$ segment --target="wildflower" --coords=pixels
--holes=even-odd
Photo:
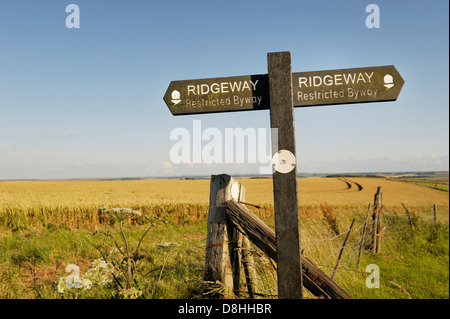
[[[92,267],[84,274],[82,279],[85,280],[90,281],[89,287],[94,284],[103,285],[111,282],[110,274],[114,271],[114,266],[111,264],[106,262],[100,258],[92,261]]]
[[[100,258],[97,259],[92,262],[92,267],[95,268],[105,268],[107,263],[102,259]]]
[[[82,288],[84,290],[89,290],[91,289],[93,285],[92,281],[91,281],[83,276],[83,277],[80,282],[80,288]]]
[[[108,210],[107,209],[106,213],[112,214],[120,220],[123,220],[128,217],[139,216],[143,215],[141,213],[141,212],[134,210],[130,208],[113,208]]]
[[[121,299],[137,299],[142,295],[142,291],[137,289],[133,287],[132,287],[128,289],[123,289],[119,291],[118,296]]]
[[[61,278],[60,278],[57,284],[57,288],[56,286],[58,293],[59,293],[63,294],[66,288],[67,288],[66,283],[66,279],[67,278],[63,277]]]

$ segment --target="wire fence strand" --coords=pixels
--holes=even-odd
[[[411,269],[421,266],[413,264],[406,258],[402,257],[402,250],[407,240],[414,240],[414,236],[418,236],[418,232],[430,228],[430,235],[439,230],[439,224],[424,220],[416,214],[409,212],[409,214],[392,211],[383,211],[380,220],[382,227],[374,232],[374,224],[371,214],[364,212],[357,213],[353,216],[347,216],[335,217],[334,229],[331,229],[329,221],[325,218],[305,219],[300,221],[301,235],[301,244],[302,253],[330,276],[335,265],[339,254],[342,253],[341,260],[334,279],[339,284],[352,287],[352,283],[346,284],[346,280],[358,281],[360,285],[365,285],[365,279],[370,274],[364,270],[368,263],[379,262],[389,264],[388,260],[395,260],[395,265],[400,269]],[[448,277],[433,281],[402,275],[403,274],[385,270],[382,274],[385,286],[388,285],[402,292],[403,296],[418,297],[412,290],[416,289],[423,290],[435,288],[443,291],[448,285]],[[254,260],[254,264],[258,275],[257,285],[260,296],[255,297],[273,298],[277,296],[277,283],[276,264],[266,255],[257,249],[251,249]],[[377,254],[374,249],[374,242],[377,238],[381,239],[381,251]],[[349,227],[351,218],[356,218],[355,225],[350,233]],[[347,229],[336,234],[335,225]],[[344,250],[342,246],[344,239],[349,233],[348,240]],[[443,228],[448,234],[448,222]],[[361,265],[357,264],[360,256],[362,260]],[[427,268],[419,271],[426,272]],[[241,289],[245,290],[245,283]],[[448,295],[448,288],[445,293]]]

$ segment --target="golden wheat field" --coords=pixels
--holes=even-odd
[[[141,180],[81,180],[59,181],[0,181],[0,220],[5,213],[11,222],[20,223],[21,218],[33,218],[41,220],[53,216],[52,222],[66,224],[79,219],[80,213],[86,215],[85,225],[95,223],[97,208],[102,206],[109,207],[132,207],[148,213],[168,214],[175,212],[189,218],[202,218],[208,210],[210,179],[187,180],[181,179],[145,179]],[[320,205],[326,203],[327,205],[338,206],[340,214],[353,213],[357,210],[362,211],[373,201],[373,197],[378,187],[382,187],[384,207],[402,211],[402,204],[412,208],[419,207],[430,210],[433,205],[437,205],[439,209],[448,211],[449,198],[447,192],[409,183],[381,178],[354,177],[356,178],[328,178],[313,177],[298,179],[299,202],[300,216],[312,217],[321,215]],[[243,178],[238,180],[246,187],[246,202],[261,206],[260,217],[270,217],[273,210],[273,197],[272,178]]]
[[[178,203],[198,203],[207,204],[209,200],[209,180],[170,180],[146,179],[144,180],[90,180],[54,181],[6,181],[0,182],[0,207],[6,207],[61,206],[109,206],[113,205],[132,206]],[[421,205],[448,205],[449,201],[448,193],[421,186],[399,181],[380,178],[328,178],[312,177],[298,179],[299,205],[305,205],[318,204],[326,202],[331,205],[338,205],[345,204],[354,205],[367,204],[371,202],[378,186],[382,186],[383,196],[383,203],[388,206],[398,206],[403,203],[414,206]],[[246,200],[251,203],[262,205],[273,203],[272,179],[258,179],[244,178],[239,180],[246,188]]]

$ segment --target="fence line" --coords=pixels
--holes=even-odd
[[[374,201],[362,215],[353,214],[349,216],[337,215],[331,207],[321,205],[323,218],[305,219],[300,220],[301,237],[310,239],[306,244],[301,245],[301,257],[307,264],[304,274],[304,286],[317,297],[334,298],[352,298],[339,286],[332,279],[335,273],[346,272],[353,272],[370,276],[367,272],[359,270],[359,261],[363,251],[366,259],[371,255],[381,252],[380,243],[383,242],[383,250],[390,253],[402,248],[402,242],[421,229],[419,216],[412,212],[403,203],[404,214],[399,214],[392,210],[386,212],[381,204],[381,188],[378,188]],[[229,251],[230,256],[236,252],[243,258],[250,256],[253,261],[249,264],[256,274],[251,281],[242,282],[238,285],[234,284],[232,291],[236,294],[248,295],[252,298],[277,296],[276,244],[275,233],[254,214],[244,206],[245,202],[238,196],[239,200],[224,198],[220,207],[224,207],[228,222],[233,224],[239,231],[252,241],[258,248],[238,246],[239,237],[225,237],[219,242],[207,242],[206,251],[227,246],[231,247]],[[447,286],[441,283],[414,279],[383,273],[383,277],[398,281],[403,285],[402,280],[413,284],[422,285]],[[343,223],[347,224],[352,217],[351,227],[339,233]],[[335,235],[314,240],[318,236],[322,237],[324,231]],[[234,265],[231,271],[243,274],[248,273],[248,269],[240,272]],[[325,274],[323,269],[332,269],[331,274]],[[243,262],[240,267],[248,267],[249,263]],[[396,283],[391,283],[406,291]],[[245,189],[240,185],[241,192]],[[345,236],[344,243],[340,240]],[[359,226],[353,228],[354,223]],[[439,225],[435,222],[430,225]],[[341,264],[345,265],[337,268]]]
[[[303,250],[304,249],[322,242],[327,241],[332,241],[335,239],[345,235],[351,230],[347,229],[346,231],[342,232],[335,236],[328,238],[323,238],[316,241],[312,242],[308,244],[302,245]],[[358,229],[353,230],[353,232],[356,232],[360,230],[366,223],[366,222],[357,228]]]
[[[408,278],[405,277],[388,274],[383,274],[383,277],[388,277],[392,279],[397,279],[404,280],[410,282],[414,282],[418,284],[426,284],[438,286],[447,287],[449,286],[446,284],[435,282],[425,281]],[[353,272],[363,274],[366,276],[370,273],[361,270],[349,268],[343,268],[339,270]],[[317,266],[326,268],[330,268],[333,266],[327,265],[318,264]]]

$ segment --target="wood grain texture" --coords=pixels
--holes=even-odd
[[[207,225],[207,237],[205,263],[205,268],[203,277],[206,282],[214,282],[218,281],[224,284],[226,290],[225,293],[226,296],[231,295],[234,286],[235,278],[233,278],[232,264],[231,260],[234,258],[230,256],[231,244],[233,241],[233,231],[227,223],[225,202],[232,199],[231,194],[231,186],[235,181],[231,176],[223,174],[221,175],[215,175],[211,176],[210,187],[210,200]]]
[[[298,213],[297,171],[296,166],[291,172],[285,173],[273,172],[273,179],[275,222],[277,241],[277,256],[278,294],[280,299],[302,299],[302,280],[300,250],[300,235]],[[268,53],[269,92],[270,98],[270,127],[278,129],[278,141],[273,141],[272,150],[287,150],[296,155],[292,88],[291,59],[290,52]]]

